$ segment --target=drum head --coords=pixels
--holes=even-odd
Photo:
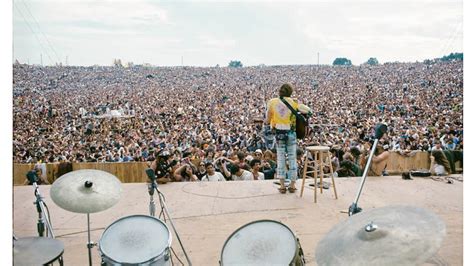
[[[294,260],[297,249],[297,244],[295,236],[288,227],[278,222],[269,220],[262,220],[253,222],[243,226],[236,231],[229,237],[224,245],[221,255],[221,261],[222,265],[288,265]]]
[[[102,255],[118,263],[127,263],[134,264],[147,262],[161,256],[171,244],[171,235],[166,225],[161,221],[154,217],[142,215],[134,215],[132,216],[124,217],[116,221],[106,228],[100,240],[99,245],[100,251]]]

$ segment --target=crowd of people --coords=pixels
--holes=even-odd
[[[149,162],[157,165],[160,158],[165,158],[171,168],[168,180],[225,180],[260,179],[274,178],[276,166],[276,148],[261,132],[267,101],[277,95],[279,86],[287,82],[295,88],[292,97],[311,108],[310,126],[313,132],[304,140],[298,142],[298,160],[302,159],[304,145],[316,144],[330,146],[335,158],[357,160],[357,154],[366,152],[375,125],[381,122],[388,124],[388,132],[381,142],[383,150],[393,150],[408,156],[414,151],[430,151],[434,149],[463,150],[463,61],[433,61],[429,63],[389,63],[373,66],[366,65],[345,67],[305,65],[232,68],[224,67],[155,67],[135,66],[131,67],[103,66],[80,67],[66,66],[46,67],[21,64],[13,64],[13,157],[15,163],[92,162]],[[207,170],[210,163],[223,177]],[[345,167],[335,162],[337,169]]]

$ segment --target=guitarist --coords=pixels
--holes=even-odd
[[[277,154],[277,177],[280,181],[280,186],[279,190],[282,194],[286,194],[286,188],[284,182],[288,177],[291,181],[287,191],[293,194],[296,190],[295,183],[297,176],[297,139],[295,130],[296,128],[296,117],[292,110],[286,105],[288,104],[295,110],[299,111],[304,114],[311,114],[311,109],[291,98],[293,92],[293,88],[290,84],[284,83],[279,90],[279,97],[271,99],[267,102],[267,110],[265,124],[269,125],[275,133]]]

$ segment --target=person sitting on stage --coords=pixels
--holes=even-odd
[[[206,173],[201,180],[202,181],[226,181],[226,180],[223,175],[219,172],[216,172],[214,167],[213,164],[214,163],[208,162],[205,164],[206,172]]]
[[[255,180],[264,180],[264,173],[260,172],[261,165],[261,161],[258,159],[254,159],[250,161],[250,166],[252,169],[252,173],[254,181]]]
[[[432,175],[442,176],[444,175],[448,175],[451,173],[451,169],[448,161],[445,155],[442,150],[433,150],[431,155],[430,158],[431,162],[430,167],[430,171]]]
[[[387,166],[387,162],[389,158],[390,154],[387,147],[384,148],[382,145],[377,145],[376,149],[372,158],[372,160],[368,174],[368,176],[382,176]],[[361,166],[364,166],[360,169],[365,169],[365,166],[367,162],[369,155],[368,155],[362,160],[361,161]],[[366,149],[369,150],[371,149]]]

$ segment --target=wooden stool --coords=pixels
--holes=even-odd
[[[317,202],[317,177],[319,174],[320,180],[320,192],[323,193],[323,176],[330,176],[332,180],[332,184],[336,200],[338,198],[337,196],[336,187],[333,174],[333,170],[331,160],[331,155],[329,147],[325,146],[310,146],[306,148],[306,156],[304,164],[303,175],[300,197],[304,196],[303,195],[305,180],[307,176],[311,179],[311,173],[313,174],[314,182],[314,202]],[[325,175],[323,170],[325,166],[328,166],[331,172]],[[312,154],[313,160],[309,160],[308,152]],[[309,166],[313,170],[307,171]]]

